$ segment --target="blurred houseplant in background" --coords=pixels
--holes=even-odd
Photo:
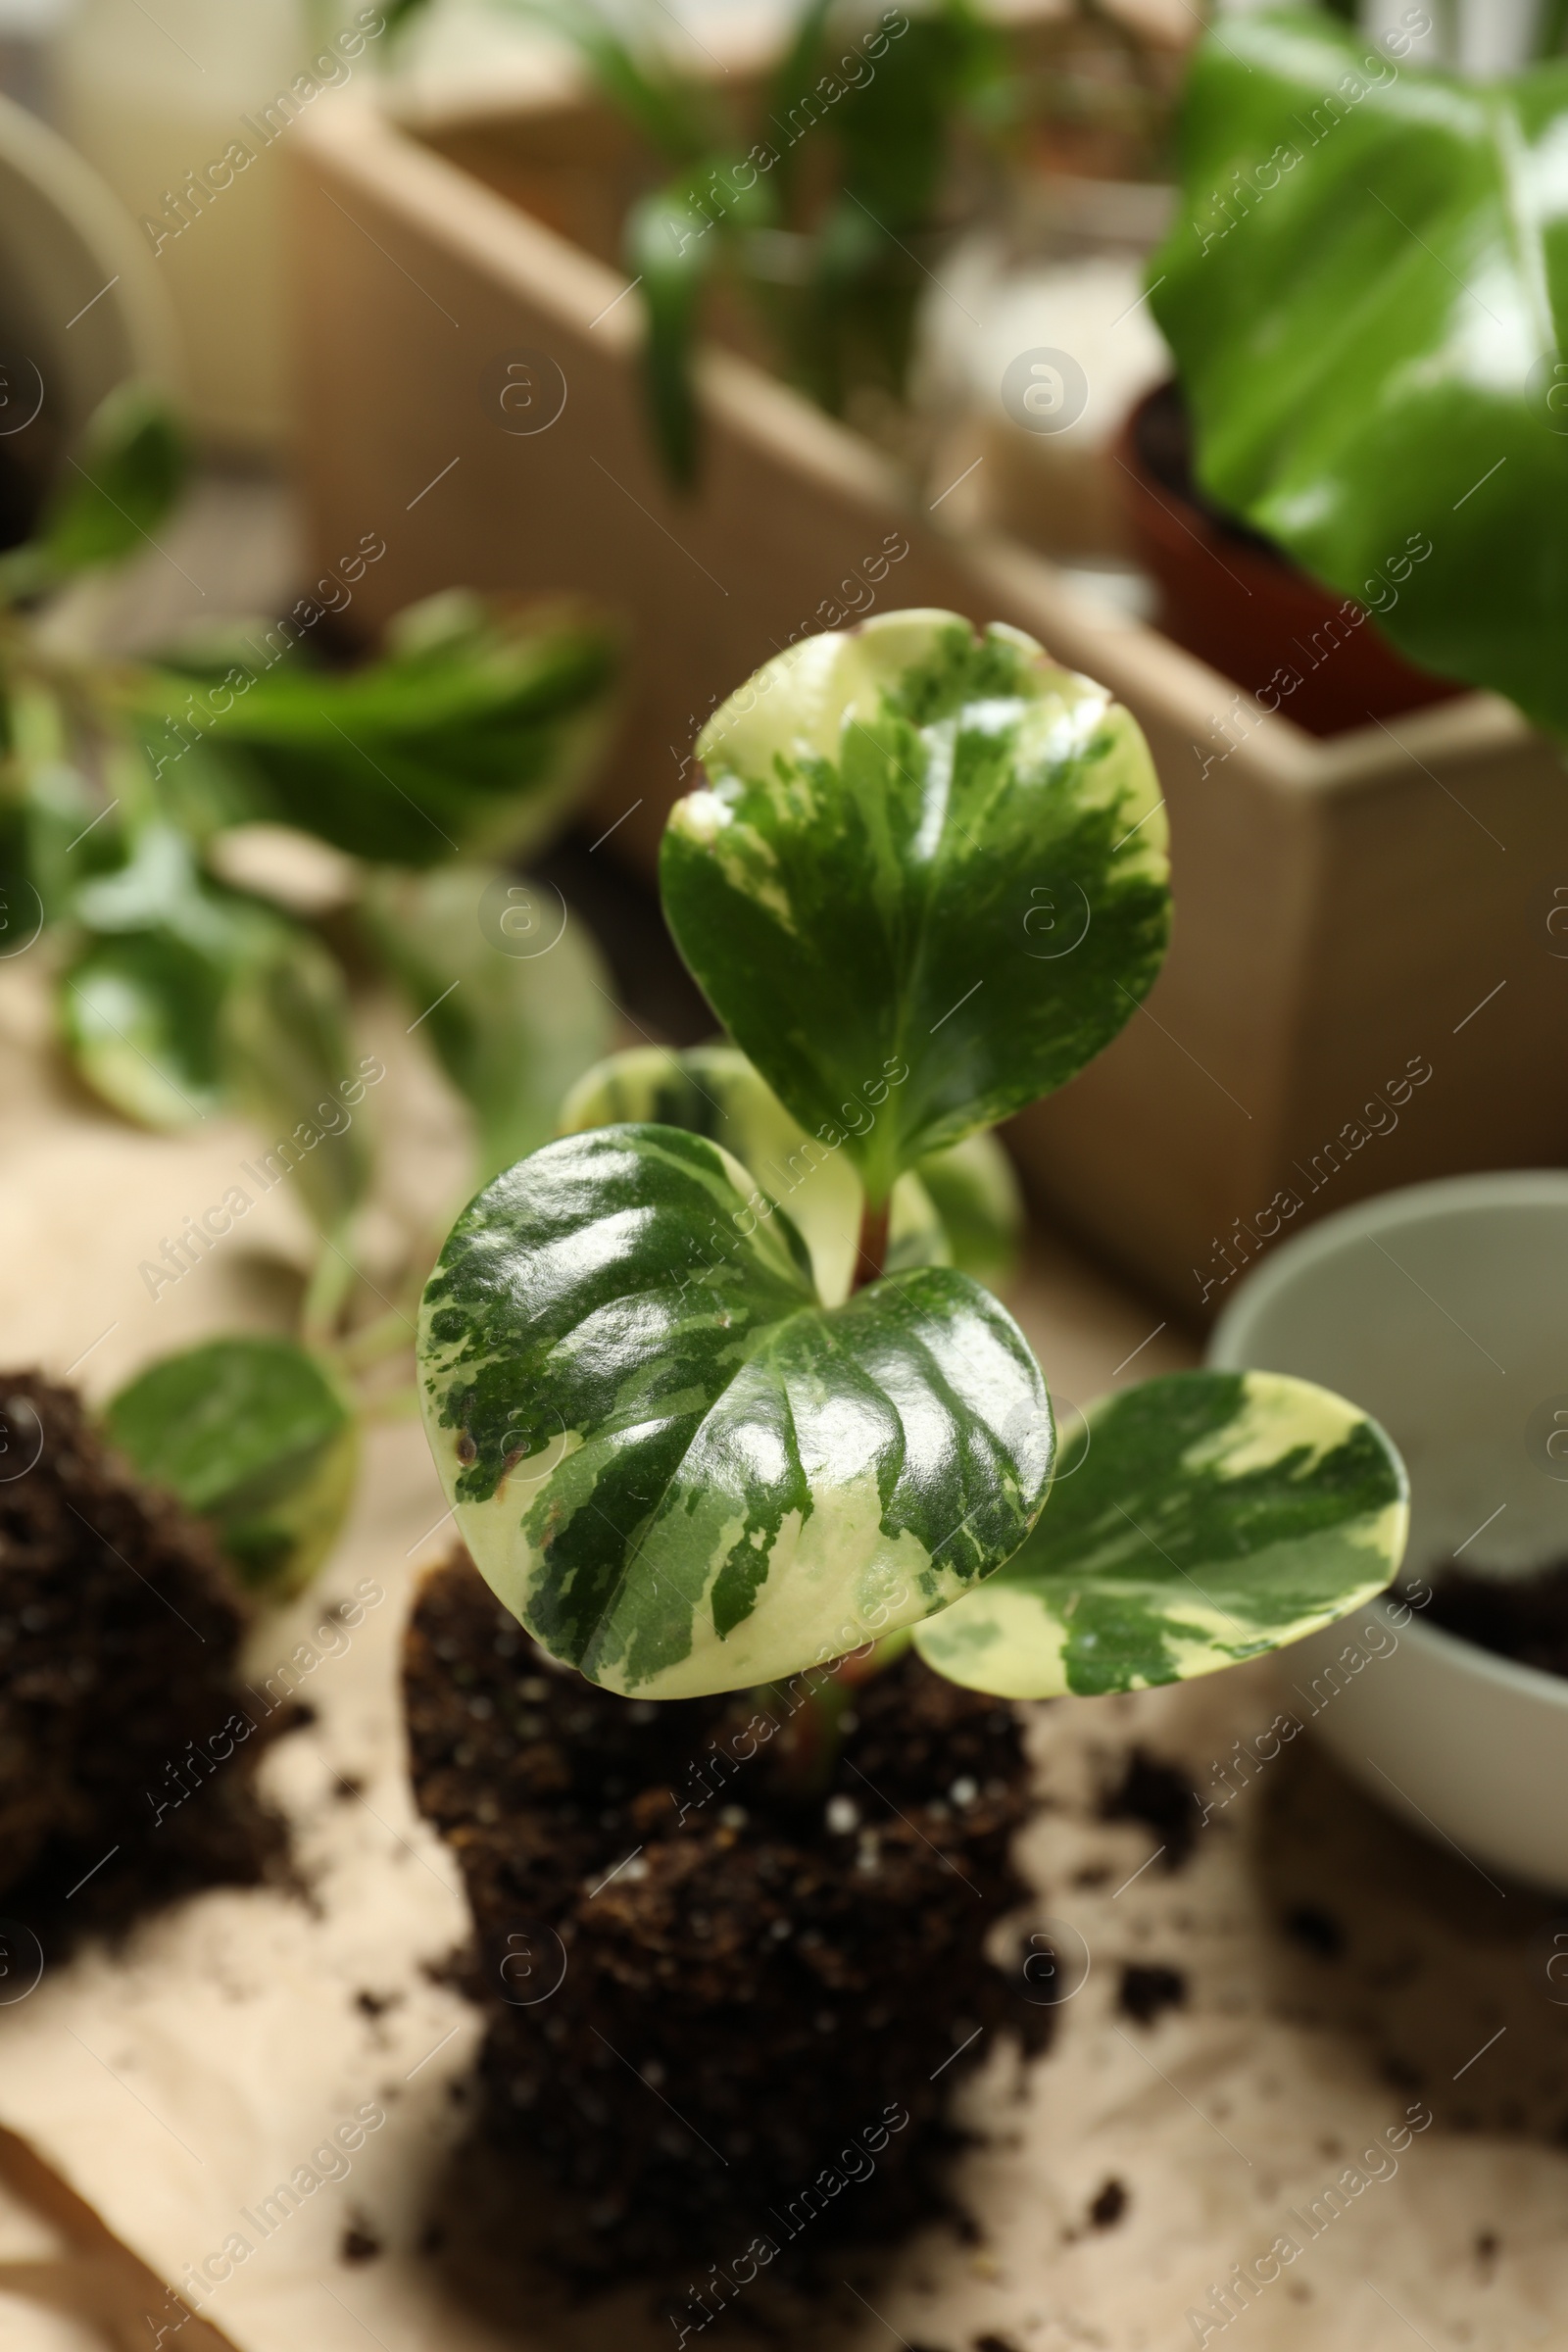
[[[772,77],[754,108],[734,109],[714,87],[676,68],[652,7],[631,12],[631,30],[605,0],[504,0],[515,12],[569,41],[666,176],[630,209],[623,233],[626,269],[641,289],[647,320],[646,378],[652,427],[669,478],[689,486],[701,460],[692,369],[707,304],[720,281],[740,290],[780,373],[830,412],[889,431],[907,385],[916,316],[938,242],[967,200],[956,183],[961,162],[980,182],[998,168],[999,140],[1017,111],[1007,42],[976,0],[927,0],[925,7],[846,8],[837,0],[805,0]],[[394,29],[420,15],[428,0],[391,0],[386,13]]]
[[[1568,125],[1568,64],[1552,58],[1485,84],[1417,62],[1427,11],[1406,7],[1381,48],[1322,11],[1293,9],[1232,20],[1199,45],[1181,119],[1181,207],[1169,240],[1150,263],[1151,306],[1175,355],[1208,540],[1237,518],[1331,590],[1308,619],[1284,605],[1270,680],[1255,619],[1229,594],[1256,674],[1237,677],[1293,716],[1309,705],[1320,662],[1339,680],[1356,659],[1346,641],[1379,632],[1413,665],[1505,695],[1550,733],[1568,729],[1568,684],[1560,650],[1568,604],[1568,266],[1558,228],[1552,159]],[[1226,588],[1210,563],[1201,616],[1172,609],[1174,632],[1217,637]],[[1253,541],[1235,558],[1255,596],[1272,568],[1286,598],[1300,598],[1290,574]],[[1542,43],[1561,45],[1560,12],[1544,13]],[[1368,716],[1366,692],[1337,716],[1341,725]],[[1432,677],[1387,710],[1444,691]]]
[[[223,1341],[154,1370],[109,1409],[113,1433],[137,1465],[215,1517],[247,1576],[286,1591],[322,1556],[349,1495],[352,1376],[412,1336],[394,1299],[371,1331],[353,1330],[368,1302],[355,1270],[355,1232],[374,1172],[360,1106],[384,1070],[351,1044],[350,977],[390,981],[472,1120],[476,1177],[490,1174],[550,1134],[559,1096],[607,1045],[612,1009],[602,963],[562,904],[500,863],[541,842],[588,780],[606,728],[615,647],[604,624],[581,609],[524,610],[453,592],[407,612],[388,630],[383,654],[344,673],[321,668],[309,640],[341,589],[326,578],[281,621],[142,662],[104,662],[82,638],[74,587],[140,549],[177,500],[185,464],[180,433],[157,397],[131,385],[111,396],[30,537],[0,557],[0,680],[5,722],[0,826],[7,943],[14,954],[47,931],[61,1040],[80,1079],[126,1117],[175,1133],[223,1108],[247,1113],[268,1143],[251,1174],[259,1190],[289,1175],[319,1236],[299,1341]],[[316,837],[336,880],[317,921],[243,866],[257,823]],[[153,1296],[187,1270],[250,1204],[243,1197],[173,1238],[141,1274]],[[383,552],[371,534],[341,569],[353,580]],[[416,1287],[426,1267],[416,1239],[400,1279]]]

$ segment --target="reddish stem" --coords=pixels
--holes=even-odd
[[[891,1198],[875,1205],[867,1199],[863,1203],[852,1291],[857,1291],[879,1279],[883,1273],[887,1250],[891,1208]]]

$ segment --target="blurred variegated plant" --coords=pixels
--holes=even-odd
[[[1390,1580],[1404,1547],[1405,1475],[1386,1438],[1357,1408],[1308,1384],[1268,1374],[1185,1373],[1154,1380],[1090,1406],[1073,1460],[1058,1466],[1051,1399],[1023,1333],[986,1284],[1007,1257],[1015,1205],[991,1127],[1070,1078],[1114,1038],[1157,976],[1170,920],[1164,816],[1148,750],[1131,715],[1015,630],[913,611],[804,642],[768,663],[710,721],[697,746],[709,781],[671,811],[662,857],[663,907],[678,947],[734,1042],[685,1054],[622,1054],[588,1074],[564,1105],[562,1133],[481,1190],[450,1234],[423,1298],[418,1353],[426,1430],[461,1530],[489,1584],[551,1654],[621,1693],[664,1699],[768,1683],[915,1641],[929,1664],[956,1681],[1012,1696],[1116,1690],[1200,1674],[1289,1642],[1358,1604]]]
[[[105,402],[33,536],[0,559],[0,948],[46,930],[63,1045],[81,1080],[127,1119],[180,1132],[224,1109],[244,1112],[285,1155],[319,1241],[298,1341],[226,1341],[151,1368],[109,1410],[113,1436],[136,1465],[210,1515],[248,1580],[278,1592],[303,1581],[330,1542],[352,1484],[352,1373],[374,1349],[351,1325],[367,1299],[354,1275],[355,1230],[373,1173],[365,1121],[343,1114],[344,1083],[358,1084],[345,954],[404,996],[423,1041],[471,1110],[480,1177],[547,1138],[562,1092],[607,1048],[612,1014],[606,974],[579,926],[569,925],[548,955],[516,955],[485,911],[521,886],[506,863],[559,824],[589,778],[607,719],[616,647],[603,622],[583,611],[533,612],[452,593],[399,616],[379,657],[348,670],[323,669],[297,641],[275,660],[246,635],[137,663],[95,658],[59,624],[61,593],[139,553],[180,497],[186,462],[178,427],[155,395],[131,385]],[[263,822],[314,836],[341,854],[344,902],[325,924],[223,876],[236,827]],[[383,1319],[389,1346],[413,1326],[397,1311]],[[410,1308],[429,1259],[410,1270]]]

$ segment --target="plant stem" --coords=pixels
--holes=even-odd
[[[307,1348],[331,1348],[337,1321],[355,1278],[355,1268],[329,1238],[324,1240],[307,1288],[301,1310],[301,1336]]]
[[[416,1334],[409,1317],[400,1308],[394,1307],[350,1334],[340,1345],[337,1352],[344,1367],[352,1372],[364,1372],[414,1344]]]
[[[843,1720],[852,1703],[856,1690],[894,1664],[913,1640],[910,1628],[897,1630],[829,1666],[791,1679],[791,1683],[767,1685],[755,1694],[761,1710],[780,1723],[780,1732],[771,1751],[774,1787],[783,1794],[804,1803],[819,1797],[830,1785],[844,1737]],[[792,1687],[805,1681],[805,1694],[797,1694]]]
[[[874,1204],[868,1195],[863,1202],[852,1291],[857,1291],[879,1279],[884,1269],[888,1242],[891,1208],[891,1196]]]
[[[416,1417],[419,1410],[419,1395],[416,1384],[408,1383],[360,1402],[361,1416],[366,1423],[389,1421]]]

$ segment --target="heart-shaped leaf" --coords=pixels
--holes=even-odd
[[[808,1248],[816,1290],[826,1304],[841,1302],[852,1290],[863,1203],[863,1188],[843,1155],[808,1139],[739,1049],[718,1043],[678,1052],[659,1047],[634,1048],[612,1056],[585,1074],[562,1105],[558,1126],[563,1135],[625,1121],[655,1122],[710,1137],[750,1170],[765,1198],[785,1207]],[[993,1137],[977,1136],[949,1152],[931,1155],[894,1185],[886,1261],[888,1273],[916,1265],[952,1263],[985,1281],[1005,1273],[1018,1229],[1020,1205],[1010,1164]],[[940,1190],[954,1228],[934,1205]]]
[[[108,1435],[143,1478],[173,1493],[191,1511],[208,1518],[244,1582],[277,1601],[303,1589],[329,1549],[351,1501],[358,1460],[357,1427],[352,1410],[320,1364],[290,1339],[253,1336],[220,1339],[158,1361],[122,1389],[105,1409]]]
[[[588,933],[545,886],[517,881],[496,868],[453,864],[421,875],[385,868],[369,876],[359,909],[364,929],[406,994],[411,1012],[448,1076],[475,1110],[480,1181],[486,1181],[551,1137],[562,1098],[608,1047],[614,1013],[611,978]],[[530,919],[520,938],[510,935],[507,918],[524,903]]]
[[[1097,685],[1052,664],[1030,638],[997,624],[980,636],[953,613],[911,611],[802,642],[768,663],[710,719],[697,742],[710,784],[675,806],[664,838],[661,871],[665,913],[684,957],[730,1031],[795,1117],[821,1143],[844,1146],[878,1205],[902,1170],[1064,1083],[1119,1031],[1156,976],[1168,931],[1164,815],[1147,748],[1135,721]]]
[[[1172,348],[1197,430],[1199,477],[1214,499],[1280,542],[1311,572],[1365,609],[1415,662],[1509,696],[1545,727],[1568,728],[1568,671],[1561,655],[1568,602],[1561,558],[1568,517],[1568,263],[1557,164],[1568,132],[1568,65],[1557,59],[1490,85],[1398,62],[1322,11],[1236,15],[1198,47],[1183,102],[1180,216],[1150,270],[1153,312]],[[1329,659],[1330,648],[1280,649],[1283,662]]]
[[[455,1226],[424,1295],[418,1348],[426,1430],[462,1534],[492,1588],[552,1654],[619,1691],[666,1699],[784,1677],[930,1613],[1001,1565],[1028,1533],[1048,1484],[1054,1441],[1046,1389],[1027,1345],[1006,1311],[967,1277],[943,1267],[887,1277],[831,1309],[817,1299],[806,1249],[784,1210],[760,1213],[753,1177],[716,1144],[668,1126],[623,1124],[564,1138],[537,1152],[482,1192]]]
[[[1359,1605],[1389,1583],[1400,1562],[1408,1529],[1408,1490],[1402,1463],[1381,1429],[1350,1403],[1311,1384],[1273,1373],[1198,1371],[1158,1378],[1101,1399],[1087,1409],[1088,1449],[1075,1470],[1061,1478],[1032,1537],[997,1577],[917,1631],[915,1641],[926,1662],[953,1681],[1012,1698],[1118,1691],[1191,1678],[1295,1641]]]

